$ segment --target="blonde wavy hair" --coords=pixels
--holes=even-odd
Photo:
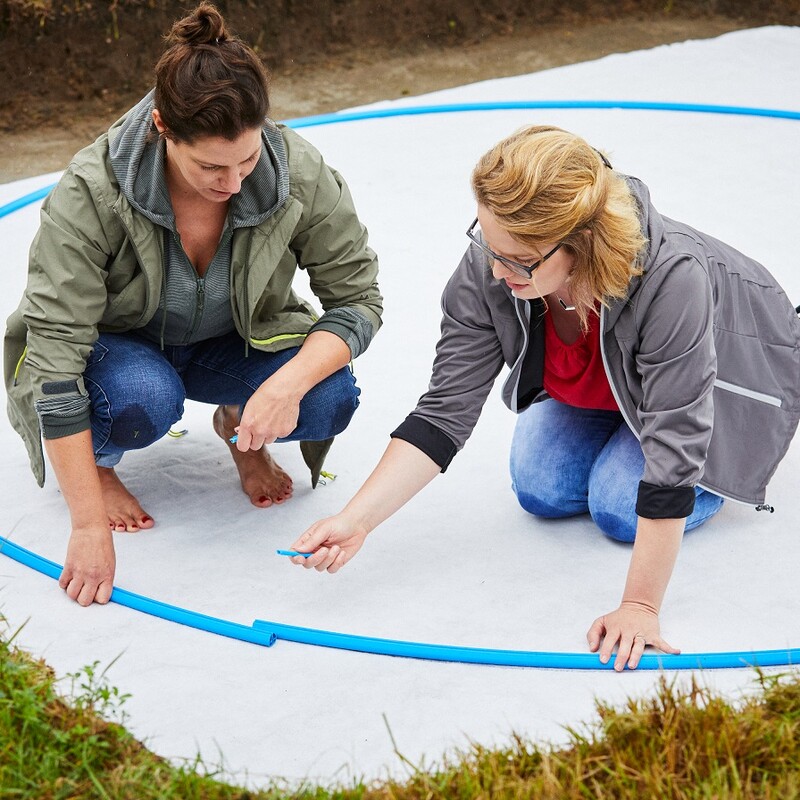
[[[597,302],[608,305],[609,300],[625,297],[631,277],[641,274],[640,262],[647,240],[643,235],[636,202],[624,178],[609,167],[606,158],[578,136],[556,127],[530,125],[498,143],[480,159],[472,174],[472,186],[477,201],[497,219],[498,224],[523,245],[535,249],[541,244],[561,242],[576,257],[569,281],[570,294],[584,329]]]

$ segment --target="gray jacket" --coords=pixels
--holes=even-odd
[[[650,202],[648,189],[638,179],[629,178],[648,242],[641,275],[630,282],[628,296],[601,310],[601,345],[606,373],[624,419],[641,443],[646,462],[636,512],[652,518],[688,516],[693,507],[695,485],[746,503],[763,504],[766,486],[790,444],[800,418],[800,320],[785,293],[763,266],[718,240],[659,214]],[[544,308],[541,300],[527,301],[514,298],[505,283],[493,279],[484,255],[470,246],[446,287],[442,298],[443,317],[430,386],[409,416],[392,435],[417,445],[444,469],[472,432],[488,394],[504,363],[511,369],[501,394],[506,405],[517,414],[548,395],[543,392]]]

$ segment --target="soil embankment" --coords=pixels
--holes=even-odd
[[[800,0],[747,1],[743,0],[624,0],[614,3],[583,0],[498,0],[490,4],[471,0],[450,0],[447,4],[425,0],[399,0],[391,4],[378,0],[217,0],[231,28],[260,52],[273,75],[273,114],[277,119],[325,112],[362,103],[420,93],[493,77],[524,73],[674,41],[715,36],[731,30],[768,24],[800,24]],[[5,145],[0,152],[0,182],[63,168],[74,151],[94,138],[151,87],[152,67],[161,51],[162,35],[192,5],[168,0],[110,0],[70,4],[49,0],[0,0],[0,127]]]

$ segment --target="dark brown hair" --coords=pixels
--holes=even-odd
[[[155,104],[167,129],[166,136],[190,144],[199,138],[217,135],[232,141],[248,130],[261,127],[269,111],[268,79],[264,66],[253,50],[226,29],[223,17],[211,2],[202,2],[190,14],[174,23],[165,39],[167,48],[156,65]]]

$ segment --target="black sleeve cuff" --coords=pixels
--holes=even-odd
[[[410,414],[390,436],[404,440],[415,446],[431,458],[441,469],[444,473],[457,452],[457,447],[450,437],[434,425],[414,414]]]
[[[41,418],[42,437],[46,439],[54,439],[66,437],[81,432],[90,428],[90,411],[87,407],[86,411],[74,416],[62,417],[53,415],[43,414]]]
[[[648,519],[670,519],[685,518],[691,515],[694,509],[696,493],[693,487],[659,487],[640,480],[636,508],[637,515]]]

